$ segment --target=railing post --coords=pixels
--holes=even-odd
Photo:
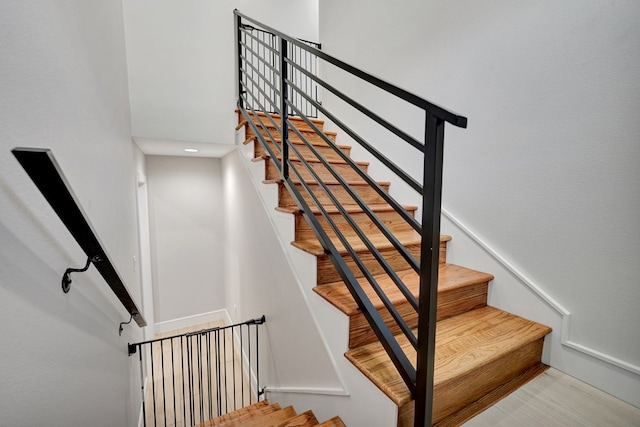
[[[235,29],[236,37],[236,43],[237,53],[236,51],[237,61],[236,65],[237,67],[237,77],[238,103],[239,108],[244,108],[244,104],[242,96],[243,92],[241,81],[242,81],[242,67],[241,44],[242,37],[241,24],[241,16],[234,14],[235,19],[234,20]]]
[[[288,157],[289,159],[288,135],[289,131],[287,122],[288,116],[288,107],[286,102],[288,97],[288,86],[286,82],[288,76],[286,59],[288,54],[288,43],[284,38],[280,37],[281,42],[280,55],[280,111],[282,123],[281,133],[282,155],[282,175],[284,180],[289,179],[289,170]]]
[[[422,213],[422,238],[420,262],[420,285],[418,335],[415,410],[414,426],[432,426],[435,349],[435,339],[437,312],[437,293],[439,258],[442,179],[444,128],[444,121],[427,110],[426,115],[424,172],[424,183]]]

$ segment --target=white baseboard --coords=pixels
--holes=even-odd
[[[182,328],[203,323],[222,320],[228,324],[230,324],[231,320],[228,311],[225,309],[217,310],[165,321],[154,323],[155,333],[160,333]]]
[[[265,387],[265,393],[282,393],[305,394],[323,395],[344,396],[349,396],[349,393],[345,389],[341,388],[328,388],[306,387]]]

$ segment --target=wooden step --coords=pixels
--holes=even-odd
[[[291,244],[317,257],[317,284],[322,285],[342,280],[329,258],[325,253],[317,240],[310,240],[306,241],[295,241]],[[396,248],[387,241],[385,243],[380,240],[373,239],[373,242],[379,251],[395,271],[399,271],[406,270],[410,268],[403,256],[399,254]],[[384,273],[383,269],[368,249],[361,243],[359,244],[354,244],[354,248],[362,261],[367,267],[371,274],[375,275]],[[420,240],[412,234],[411,240],[401,235],[397,236],[402,244],[415,259],[419,259],[420,249]],[[345,249],[339,250],[343,259],[356,278],[363,276],[362,272],[355,265],[352,259]],[[443,259],[442,252],[446,253],[446,242],[451,238],[447,236],[442,236],[440,246],[441,259]]]
[[[277,427],[306,427],[317,426],[319,423],[313,412],[309,410],[290,419],[282,423]]]
[[[434,384],[434,412],[433,419],[435,423],[473,403],[492,390],[509,381],[540,362],[543,339],[551,330],[547,327],[489,306],[485,306],[438,322],[436,332],[436,350]],[[372,343],[348,351],[345,356],[400,408],[400,414],[411,412],[412,399],[411,394],[380,343]],[[397,340],[411,361],[415,361],[415,351],[406,338],[398,335]]]
[[[392,233],[409,233],[413,229],[389,204],[381,204],[375,205],[373,204],[368,206],[382,224]],[[370,217],[357,205],[347,205],[343,207],[357,225],[367,236],[371,236],[382,233],[378,227]],[[313,231],[300,210],[288,208],[277,208],[278,210],[292,212],[295,216],[295,240],[309,240],[315,238]],[[327,207],[326,209],[334,223],[342,233],[348,236],[355,235],[355,231],[336,207]],[[338,240],[334,238],[335,234],[324,217],[318,209],[312,209],[315,217],[334,242]],[[415,206],[404,206],[405,210],[413,217],[417,207]]]
[[[279,410],[262,416],[258,418],[253,419],[244,421],[242,424],[238,424],[238,427],[275,427],[280,425],[297,416],[296,412],[292,406],[287,407]]]
[[[360,181],[346,182],[350,188],[367,204],[385,204],[384,200],[368,183]],[[338,200],[342,204],[347,204],[351,205],[356,204],[354,200],[341,184],[335,181],[325,181],[325,184],[328,189]],[[322,205],[333,205],[325,190],[316,182],[307,182],[308,187]],[[291,195],[282,182],[278,182],[279,188],[279,201],[278,206],[282,207],[287,206],[296,206],[296,205]],[[307,192],[302,186],[302,184],[295,184],[305,201],[311,206],[316,206]],[[378,182],[378,184],[384,191],[388,192],[390,183],[388,182]]]
[[[325,131],[320,134],[317,133],[309,127],[298,127],[296,126],[300,134],[308,141],[318,145],[328,145],[324,137],[335,143],[337,134],[335,132]],[[266,139],[281,139],[280,131],[268,120],[265,120],[263,124],[255,123],[258,130]],[[252,127],[247,124],[245,128],[245,136],[247,139],[257,136]],[[299,135],[290,127],[289,134],[289,141],[302,141]],[[276,122],[279,128],[280,123]]]
[[[362,177],[350,165],[343,161],[329,161],[331,167],[346,180],[351,182],[358,181],[363,181]],[[308,160],[309,165],[320,178],[325,181],[336,180],[333,175],[324,164],[316,160]],[[265,178],[268,182],[282,179],[272,162],[268,160],[268,156],[263,156],[258,158],[254,158],[253,161],[265,161]],[[315,177],[310,173],[300,160],[295,159],[291,159],[294,168],[299,171],[305,181],[314,181]],[[360,169],[366,173],[368,169],[369,162],[354,162]],[[299,181],[297,174],[291,172],[290,176],[295,183]],[[278,160],[282,160],[278,155]]]
[[[308,160],[318,158],[311,149],[306,144],[301,141],[295,140],[289,141],[294,148],[289,147],[289,159],[298,159],[301,157]],[[317,143],[310,143],[314,150],[327,161],[338,161],[345,162],[338,152],[332,147],[326,144],[321,144]],[[258,140],[255,136],[244,142],[253,142],[254,146],[254,157],[258,157],[269,156],[269,153]],[[281,158],[281,152],[282,146],[281,141],[278,137],[274,142],[269,139],[265,140],[277,158]],[[350,156],[351,146],[345,145],[336,145],[346,156]],[[299,152],[301,156],[298,156],[293,148]]]
[[[200,424],[199,427],[228,427],[240,425],[244,422],[250,422],[250,420],[261,417],[281,409],[278,403],[272,405],[266,400],[264,400],[251,405],[213,419]]]
[[[304,119],[302,117],[289,115],[288,118],[297,128],[307,130],[311,129]],[[324,120],[315,118],[306,118],[310,121],[322,131],[324,124]],[[271,124],[270,120],[266,116],[268,115],[262,112],[257,112],[257,115],[263,122]],[[271,113],[269,114],[274,120],[279,126],[281,122],[281,117],[279,114]],[[244,120],[244,116],[237,109],[236,111],[239,115],[239,122]],[[252,117],[254,122],[257,122],[257,120],[252,112],[247,113]]]
[[[298,415],[292,406],[281,409],[278,403],[271,405],[265,400],[213,419],[207,421],[198,425],[197,427],[210,427],[214,426],[223,427],[310,427],[320,425],[327,427],[346,427],[341,419],[337,416],[320,424],[312,411],[307,411]]]
[[[338,417],[337,416],[335,417],[330,419],[320,424],[319,423],[319,427],[346,427],[342,420]]]
[[[486,305],[488,284],[493,279],[492,275],[450,264],[441,264],[439,272],[438,293],[438,320],[457,315]],[[343,281],[314,287],[314,291],[325,299],[350,318],[349,343],[349,348],[354,348],[360,345],[375,342],[377,338]],[[417,327],[417,313],[393,281],[385,273],[374,277],[389,299],[398,310],[406,323],[412,328]],[[366,279],[360,278],[359,283],[394,334],[399,334],[401,331],[376,293]],[[419,275],[413,270],[398,271],[398,276],[417,299],[419,295]]]

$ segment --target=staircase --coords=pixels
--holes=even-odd
[[[198,427],[309,427],[313,426],[326,427],[346,427],[339,417],[335,417],[320,424],[311,410],[298,415],[292,406],[281,408],[279,404],[271,404],[267,401],[263,400],[252,405],[227,414],[198,425]]]
[[[440,244],[433,422],[437,426],[458,426],[545,370],[541,357],[544,337],[552,330],[547,327],[487,305],[488,287],[493,275],[446,263],[447,244],[452,237],[442,235]],[[349,318],[349,347],[344,356],[398,406],[398,426],[413,426],[414,401],[411,393],[376,336],[281,180],[267,153],[240,113],[239,126],[245,125],[246,143],[254,143],[254,162],[264,162],[266,185],[278,185],[278,210],[295,216],[295,239],[291,245],[317,257],[317,285],[313,290]],[[349,184],[375,214],[416,259],[420,259],[420,236],[352,169],[300,118],[288,117],[297,129]],[[300,152],[335,195],[413,294],[417,297],[419,286],[418,275],[349,195],[292,130],[289,134],[290,143],[301,148]],[[359,238],[304,167],[300,167],[305,181],[375,278],[406,323],[412,328],[417,328],[417,313]],[[363,288],[411,361],[416,361],[415,351],[367,280],[358,278]],[[357,276],[360,272],[317,208],[313,213],[339,250],[345,262]],[[263,135],[280,135],[262,113],[262,121],[252,117]],[[294,175],[290,173],[310,207],[315,206]],[[379,182],[380,187],[389,192],[391,182]],[[322,131],[331,141],[335,141],[336,133]],[[344,154],[350,155],[350,146],[338,146]],[[367,172],[368,162],[357,162],[358,167]],[[290,149],[291,162],[302,163]],[[313,119],[314,125],[322,129],[323,121]],[[413,215],[417,206],[404,206]],[[279,116],[273,116],[276,123],[280,123]],[[282,142],[274,137],[276,146]]]

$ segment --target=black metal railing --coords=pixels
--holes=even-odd
[[[259,105],[264,106],[263,112],[274,113],[279,110],[280,96],[279,62],[277,61],[280,39],[273,33],[257,27],[241,23],[238,28],[237,34],[238,40],[238,60],[242,61],[244,72],[239,76],[240,91],[249,91],[254,94],[256,100],[248,100],[247,108],[255,109]],[[290,75],[290,79],[299,87],[301,92],[294,95],[292,101],[307,117],[317,117],[317,108],[302,95],[303,93],[319,103],[319,96],[318,87],[314,80],[300,71],[294,70]],[[317,57],[311,52],[293,45],[289,53],[291,60],[298,64],[313,75],[317,74]],[[318,49],[322,48],[320,44],[305,40],[297,39],[300,43]]]
[[[466,128],[467,119],[371,75],[298,40],[254,20],[236,10],[234,14],[238,46],[238,107],[251,132],[262,146],[320,243],[414,397],[416,426],[431,426],[433,406],[433,383],[439,254],[444,126],[447,122],[461,128]],[[290,53],[297,50],[307,52],[328,68],[332,67],[400,103],[418,111],[423,119],[422,137],[417,138],[319,77],[315,71],[307,68]],[[417,193],[421,200],[421,221],[416,220],[411,212],[393,198],[319,128],[299,102],[300,98],[366,150]],[[346,122],[323,106],[290,76],[301,74],[314,83],[313,87],[320,88],[361,115],[377,132],[399,140],[398,148],[413,147],[423,156],[421,181],[405,171]],[[356,189],[320,152],[312,138],[333,149],[343,164],[349,165],[361,181],[366,182],[384,202],[391,206],[408,226],[419,236],[419,253],[393,232],[365,202]],[[350,214],[346,205],[354,205],[361,209],[405,263],[407,268],[419,275],[419,295],[418,299],[399,276],[391,261],[394,256],[382,253]],[[417,315],[417,321],[406,321],[385,293],[377,278],[380,271],[384,272],[400,291]],[[370,287],[380,299],[392,318],[386,323],[363,287]],[[255,38],[255,45],[246,44],[247,28],[268,32],[272,38],[268,44]],[[349,235],[331,218],[322,202],[327,200],[350,227]],[[336,182],[351,199],[343,204],[331,188]],[[373,267],[359,255],[363,246],[376,261],[378,265]],[[315,157],[310,161],[302,154],[299,147],[303,147]],[[401,342],[406,340],[415,351],[404,352]],[[299,116],[305,126],[291,120],[289,116]],[[318,211],[324,220],[325,228],[315,216]],[[401,332],[405,338],[396,338],[393,332]],[[269,50],[270,55],[260,55],[261,49]],[[318,183],[313,191],[308,182]],[[277,113],[263,115],[259,112]]]
[[[125,308],[140,327],[146,326],[146,322],[99,239],[90,222],[52,153],[50,149],[36,148],[16,148],[11,151],[37,187],[87,256],[87,260],[84,268],[67,268],[62,278],[62,289],[65,293],[69,292],[71,283],[71,272],[85,272],[92,263]]]
[[[223,327],[218,327],[146,341],[129,345],[129,356],[138,353],[140,368],[144,426],[189,426],[198,424],[257,402],[264,392],[260,387],[259,357],[259,326],[265,322],[265,316],[245,322]]]

